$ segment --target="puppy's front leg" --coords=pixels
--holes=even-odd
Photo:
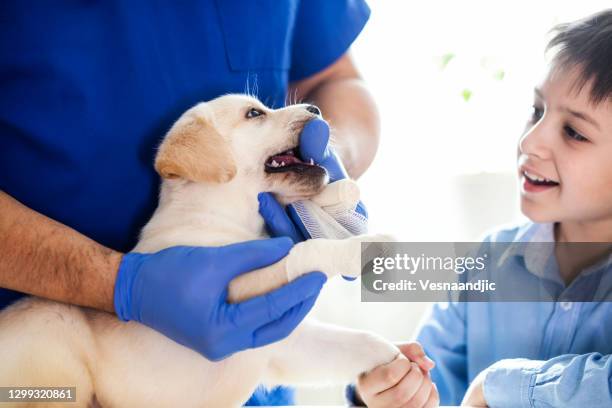
[[[237,303],[267,293],[284,285],[289,282],[286,271],[286,266],[287,256],[276,263],[265,268],[260,269],[238,276],[230,282],[228,290],[228,301],[232,303]]]
[[[373,254],[381,255],[385,247],[379,244],[393,240],[393,238],[387,235],[362,235],[340,240],[312,239],[294,246],[287,257],[287,276],[290,281],[310,271],[322,271],[330,278],[336,275],[342,275],[355,278],[361,275],[361,249],[362,243],[368,243],[367,251]]]
[[[347,384],[355,380],[359,374],[366,372],[382,364],[388,363],[395,359],[400,353],[399,349],[381,337],[368,332],[354,330],[317,322],[312,320],[307,320],[292,333],[285,342],[276,343],[266,379],[269,384],[319,384],[325,383],[334,384]]]
[[[228,300],[234,303],[267,293],[287,283],[308,272],[317,271],[325,273],[328,278],[341,274],[345,276],[356,277],[360,276],[361,260],[361,243],[370,241],[374,247],[380,242],[384,242],[392,240],[389,236],[381,235],[362,235],[341,240],[319,239],[312,239],[296,244],[287,256],[271,266],[239,276],[230,282],[228,293]],[[379,246],[372,252],[379,252],[383,247]]]

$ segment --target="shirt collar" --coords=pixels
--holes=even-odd
[[[558,267],[555,255],[555,250],[554,223],[529,223],[520,228],[516,235],[515,240],[510,246],[500,261],[500,263],[504,262],[509,258],[513,256],[518,256],[523,258],[527,271],[541,278],[564,284],[558,272]],[[612,253],[606,259],[584,269],[581,274],[583,276],[589,275],[597,271],[606,270],[612,266]]]
[[[554,223],[529,223],[518,230],[514,241],[509,247],[501,259],[500,263],[504,262],[511,257],[516,256],[523,258],[526,270],[542,279],[547,279],[560,282],[556,266],[556,260],[554,256]],[[534,243],[539,243],[541,244],[531,245]]]

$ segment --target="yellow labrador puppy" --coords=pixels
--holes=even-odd
[[[106,407],[237,407],[247,400],[258,384],[304,384],[349,383],[360,374],[397,357],[399,350],[390,343],[373,334],[305,320],[287,339],[262,348],[243,351],[219,362],[212,362],[138,322],[120,322],[114,315],[30,297],[17,303],[0,313],[0,386],[76,386],[77,402],[66,404],[71,407],[84,407],[94,403]],[[258,212],[257,193],[271,190],[284,203],[309,197],[325,206],[358,199],[358,191],[351,180],[327,185],[327,173],[315,163],[304,163],[297,156],[298,137],[305,123],[318,115],[307,105],[295,105],[276,110],[268,109],[254,98],[241,95],[228,95],[196,106],[184,113],[170,130],[160,147],[155,162],[155,168],[163,179],[158,208],[142,232],[135,252],[155,252],[171,246],[217,246],[266,237],[263,221]],[[246,274],[231,282],[228,295],[233,302],[241,301],[272,290],[307,272],[318,270],[330,277],[339,274],[357,276],[360,272],[360,242],[381,241],[382,236],[360,236],[343,240],[314,239],[295,245],[286,257],[272,266]]]

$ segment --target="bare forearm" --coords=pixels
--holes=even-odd
[[[113,312],[113,296],[114,282],[122,254],[114,251],[99,244],[70,228],[52,220],[26,207],[8,195],[0,191],[0,286],[41,297]]]
[[[378,147],[380,131],[380,125],[378,112],[372,97],[361,79],[355,78],[344,78],[326,82],[312,92],[307,98],[321,108],[332,129],[334,145],[349,175],[355,179],[362,175],[372,163]]]

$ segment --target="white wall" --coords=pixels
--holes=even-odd
[[[546,33],[554,24],[578,18],[610,6],[608,1],[450,1],[371,0],[372,18],[353,48],[356,61],[379,105],[383,125],[381,145],[375,162],[360,182],[364,200],[370,210],[372,231],[391,233],[405,241],[451,241],[474,240],[496,225],[519,220],[515,174],[516,144],[530,111],[533,88],[541,72]],[[420,303],[360,303],[359,283],[350,283],[339,279],[327,284],[313,312],[319,319],[353,327],[373,330],[393,340],[405,340],[411,337],[428,304]],[[298,402],[306,404],[342,403],[342,390],[338,387],[298,390]],[[445,69],[441,69],[441,56],[454,54]],[[466,89],[472,93],[467,102],[462,95]]]

